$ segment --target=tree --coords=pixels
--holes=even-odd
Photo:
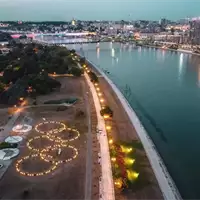
[[[0,84],[0,93],[2,93],[5,89],[5,83],[4,85],[1,81]]]
[[[77,67],[72,67],[70,71],[71,74],[77,77],[79,77],[83,74],[83,70]]]
[[[111,117],[113,116],[113,112],[109,106],[105,106],[102,110],[101,108],[100,114],[103,115],[101,116],[108,115]]]
[[[88,74],[90,78],[91,82],[95,83],[98,82],[98,78],[96,74],[95,73],[90,71]]]
[[[75,54],[76,52],[73,48],[70,52],[70,53]]]

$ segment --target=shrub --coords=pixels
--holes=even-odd
[[[91,82],[96,83],[98,82],[98,78],[96,74],[93,72],[89,72],[88,74],[90,78]]]
[[[71,74],[77,77],[79,77],[83,74],[83,70],[77,67],[72,67],[70,71]]]
[[[0,149],[11,148],[17,148],[18,144],[17,143],[13,144],[7,143],[8,142],[4,142],[0,143]]]
[[[102,109],[101,109],[100,113],[102,116],[106,115],[110,115],[108,116],[113,117],[113,112],[109,106],[106,106]]]
[[[80,58],[80,63],[81,65],[85,64],[86,60],[85,57],[84,58]]]

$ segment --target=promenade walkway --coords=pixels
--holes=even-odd
[[[136,114],[127,101],[123,95],[112,81],[106,76],[104,72],[103,72],[97,67],[92,62],[88,61],[105,79],[111,87],[116,94],[124,109],[128,115],[130,120],[136,131],[144,147],[146,153],[151,165],[159,185],[165,200],[177,200],[182,199],[177,188],[173,181],[164,164],[159,154],[158,154],[155,146],[142,125]]]
[[[99,199],[106,200],[113,200],[115,199],[112,172],[110,158],[108,142],[105,125],[104,119],[100,114],[101,107],[100,104],[99,99],[94,86],[91,82],[89,77],[85,72],[85,77],[92,94],[96,110],[98,122],[97,129],[102,131],[102,132],[99,136],[100,147],[101,161],[102,174],[101,181],[101,186],[100,184],[101,192],[101,198]]]

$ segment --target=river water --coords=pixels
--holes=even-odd
[[[100,68],[110,72],[108,75],[124,94],[132,107],[136,112],[150,136],[154,142],[178,188],[183,198],[188,199],[199,199],[200,197],[200,141],[200,57],[192,55],[152,48],[136,48],[132,45],[128,45],[107,43],[101,43],[98,50],[95,44],[75,45],[70,46],[83,54]]]

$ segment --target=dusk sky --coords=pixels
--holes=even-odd
[[[171,19],[176,19],[196,16],[200,16],[200,0],[0,0],[0,20],[35,20],[39,21],[44,20],[70,20],[73,18],[87,20],[100,20],[104,19],[113,20],[118,20],[125,19],[123,20],[138,19],[147,19],[158,20],[164,17]]]

